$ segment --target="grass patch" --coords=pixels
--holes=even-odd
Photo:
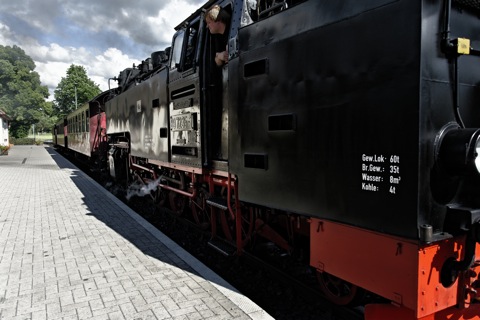
[[[41,133],[39,134],[35,134],[35,138],[31,133],[28,137],[30,139],[35,140],[35,142],[42,142],[42,143],[47,140],[52,140],[52,133]]]

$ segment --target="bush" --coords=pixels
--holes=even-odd
[[[8,149],[9,151],[10,146],[8,146],[0,145],[0,155],[7,154],[8,154]]]
[[[18,138],[10,137],[10,143],[14,145],[32,145],[36,144],[33,138]]]

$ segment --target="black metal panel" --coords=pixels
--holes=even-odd
[[[422,18],[421,3],[409,1],[309,1],[244,28],[239,31],[239,61],[231,61],[229,73],[244,75],[238,82],[230,77],[230,94],[232,98],[230,161],[231,171],[239,176],[240,199],[258,204],[330,219],[375,230],[414,238],[418,236],[419,204],[419,150],[420,78]],[[269,163],[260,168],[262,158]],[[279,126],[286,130],[271,130]],[[292,117],[279,118],[280,114]]]
[[[168,121],[167,88],[166,84],[167,80],[167,69],[164,69],[149,79],[142,82],[117,96],[106,103],[107,129],[107,135],[128,133],[131,139],[131,154],[135,156],[164,161],[169,161],[168,148]]]
[[[172,162],[187,165],[198,167],[202,166],[202,146],[201,141],[202,137],[200,124],[202,119],[200,111],[200,86],[198,78],[198,74],[191,72],[183,77],[176,70],[170,73],[178,77],[169,83],[170,93],[170,103],[169,107],[170,119],[170,133],[171,137],[170,146]]]
[[[444,223],[447,207],[464,206],[479,206],[476,192],[480,187],[478,179],[449,177],[436,167],[437,136],[447,124],[456,124],[454,94],[454,63],[442,51],[444,3],[428,1],[357,1],[338,2],[309,1],[241,29],[239,33],[239,57],[229,63],[229,74],[240,74],[240,78],[230,77],[231,126],[230,131],[230,168],[239,178],[240,198],[245,201],[333,220],[391,234],[417,239],[423,225],[432,226],[434,232],[445,230]],[[480,128],[480,93],[478,82],[480,65],[476,56],[461,56],[458,61],[459,71],[459,112],[467,127]],[[454,6],[451,15],[449,38],[466,37],[479,49],[480,25],[474,8],[470,6],[460,10]]]

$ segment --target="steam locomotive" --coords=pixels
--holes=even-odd
[[[177,27],[171,47],[154,53],[139,65],[123,70],[115,79],[119,86],[103,93],[69,115],[54,128],[54,144],[81,153],[123,185],[155,185],[151,197],[180,215],[188,210],[196,223],[211,230],[211,246],[228,253],[225,243],[233,244],[238,255],[262,243],[270,243],[287,255],[302,257],[317,273],[320,286],[328,298],[338,304],[353,304],[365,290],[386,302],[366,304],[365,319],[480,319],[480,118],[480,0],[367,0],[363,1],[271,0],[210,0]],[[228,63],[220,68],[214,64],[215,46],[205,22],[205,10],[217,3],[232,16],[228,31]]]

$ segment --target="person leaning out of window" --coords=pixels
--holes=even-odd
[[[223,9],[218,5],[214,5],[206,11],[205,16],[205,20],[208,28],[211,34],[215,36],[214,42],[215,48],[215,62],[217,66],[221,66],[228,62],[228,53],[227,46],[228,36],[228,32],[230,20],[230,15],[227,11]]]

